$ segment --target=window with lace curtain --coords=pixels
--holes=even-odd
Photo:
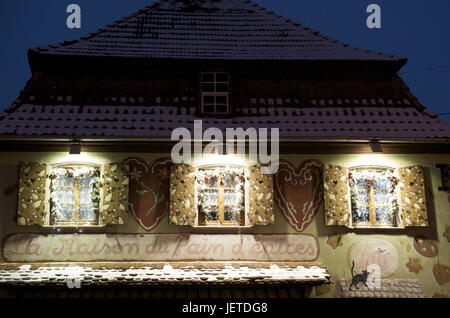
[[[244,168],[216,167],[213,168],[204,168],[198,169],[196,177],[198,217],[198,226],[205,226],[212,225],[219,226],[241,226],[245,225],[245,187]]]
[[[349,169],[349,179],[353,225],[356,227],[385,226],[396,226],[396,218],[399,208],[397,201],[397,180],[394,176],[394,169],[379,167],[357,168]]]
[[[50,190],[50,225],[73,225],[77,226],[98,224],[99,192],[100,180],[100,168],[92,166],[53,166],[50,176],[51,181]]]

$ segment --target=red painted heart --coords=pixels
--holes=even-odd
[[[280,160],[279,170],[275,176],[275,188],[276,192],[275,199],[279,209],[289,223],[296,231],[300,232],[304,231],[311,222],[321,205],[323,197],[322,172],[322,168],[323,164],[317,160],[311,160],[305,161],[296,169],[288,160]]]
[[[148,231],[150,231],[156,227],[167,213],[169,204],[169,183],[170,167],[172,164],[171,158],[165,158],[155,161],[150,169],[144,160],[139,158],[128,158],[123,162],[128,164],[130,169],[129,202],[130,211],[142,227]]]

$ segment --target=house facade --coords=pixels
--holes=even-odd
[[[357,48],[334,40],[245,0],[193,1],[162,0],[78,40],[30,49],[28,55],[32,76],[16,101],[0,114],[2,212],[0,226],[1,249],[0,286],[7,295],[21,286],[65,286],[68,280],[90,288],[131,285],[169,289],[186,285],[191,292],[197,288],[210,290],[202,296],[233,296],[240,287],[251,296],[282,295],[312,297],[449,297],[450,287],[450,223],[449,208],[450,124],[424,108],[397,74],[407,59]],[[244,132],[244,138],[236,137],[236,142],[211,143],[230,132]],[[366,282],[352,282],[353,275],[369,272]],[[277,161],[277,170],[266,169]],[[182,153],[183,161],[173,159]]]

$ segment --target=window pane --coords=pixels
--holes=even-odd
[[[56,221],[72,221],[73,207],[72,205],[58,205],[60,206],[56,209],[56,213],[54,215]]]
[[[89,188],[80,188],[79,195],[79,203],[91,203],[91,195],[90,193],[91,189]]]
[[[216,82],[228,82],[228,73],[216,73]]]
[[[203,103],[206,104],[213,104],[215,103],[215,99],[214,96],[203,96]]]
[[[370,220],[370,216],[369,207],[359,207],[356,214],[355,212],[353,215],[353,221],[356,223],[365,222],[369,222]]]
[[[212,83],[203,83],[202,86],[202,91],[205,92],[212,92],[216,91],[214,89],[214,84]]]
[[[230,190],[225,190],[224,193],[224,204],[228,204],[237,205],[239,202],[240,197],[240,193]]]
[[[73,188],[57,188],[54,193],[56,202],[65,203],[73,203]]]
[[[204,211],[206,218],[207,221],[218,221],[219,219],[218,207],[210,207],[208,210],[208,212]]]
[[[202,73],[202,82],[214,82],[214,73]]]
[[[358,198],[357,204],[358,206],[365,205],[369,205],[369,193],[366,191],[359,191],[358,193],[357,200]]]
[[[216,108],[216,113],[226,113],[228,112],[228,108],[227,105],[217,105]]]
[[[217,188],[218,186],[218,177],[216,176],[211,176],[204,180],[206,187],[211,188]]]
[[[205,201],[204,199],[204,201],[205,205],[217,205],[218,203],[218,193],[216,192],[205,191],[204,194]]]
[[[82,187],[86,187],[90,186],[90,183],[92,179],[87,176],[84,176],[80,178],[80,186]]]
[[[387,224],[385,223],[392,223],[393,219],[393,217],[391,213],[389,213],[389,208],[387,207],[376,207],[375,209],[376,217],[376,221]]]
[[[237,220],[237,216],[235,212],[235,208],[234,207],[226,206],[224,209],[224,220],[227,221],[233,221]]]
[[[237,184],[236,179],[237,177],[233,174],[226,174],[224,178],[224,187],[227,188],[235,188],[236,184]]]
[[[227,190],[225,191],[224,192],[224,203],[225,205],[230,204],[234,204],[236,200],[236,194],[233,192],[229,192],[231,191]]]
[[[203,111],[206,113],[213,113],[215,112],[215,108],[214,105],[204,105],[203,107]]]
[[[383,191],[376,191],[375,190],[374,195],[375,206],[386,206],[390,205],[390,197],[387,192]]]
[[[224,83],[224,84],[222,83],[218,83],[220,84],[216,84],[216,92],[228,92],[229,88],[228,90],[228,84]]]
[[[359,189],[367,189],[368,191],[369,187],[369,180],[366,178],[359,178],[357,179],[356,180],[356,187]]]
[[[227,96],[216,96],[216,104],[226,104],[227,102]]]
[[[70,178],[62,176],[60,176],[53,180],[53,183],[54,181],[56,186],[73,186],[74,184],[74,178]]]
[[[81,221],[94,221],[96,218],[95,212],[90,205],[83,204],[85,205],[79,205],[78,219]]]
[[[387,178],[375,178],[373,182],[373,186],[375,190],[384,190],[388,189],[388,184],[389,186],[390,180]]]
[[[203,103],[206,104],[214,104],[215,102],[214,96],[203,96]]]

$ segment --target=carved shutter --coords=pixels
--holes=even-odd
[[[100,224],[104,225],[117,224],[125,224],[128,217],[128,206],[129,186],[128,165],[121,163],[113,163],[103,166],[103,178],[102,182],[103,186],[102,197],[100,208]]]
[[[399,184],[400,188],[401,204],[402,210],[403,222],[406,227],[414,227],[412,226],[423,227],[428,226],[428,221],[426,200],[425,183],[423,168],[420,166],[412,166],[412,167],[399,168],[400,180]]]
[[[275,223],[274,214],[274,205],[273,182],[273,175],[266,175],[261,173],[260,167],[256,166],[252,166],[248,168],[249,173],[247,178],[249,185],[249,204],[248,219],[250,224],[255,225],[266,225]]]
[[[19,167],[19,179],[18,202],[17,224],[22,226],[29,225],[45,225],[46,217],[46,208],[45,210],[46,202],[45,198],[46,184],[46,166],[47,165],[33,162],[20,162]]]
[[[329,226],[351,226],[351,206],[349,192],[347,168],[331,165],[325,165],[324,168],[323,178],[324,186],[324,200],[325,220],[325,224]]]
[[[182,164],[172,166],[170,172],[170,201],[169,220],[171,224],[180,225],[187,225],[194,226],[197,208],[195,204],[195,169],[191,166]]]

